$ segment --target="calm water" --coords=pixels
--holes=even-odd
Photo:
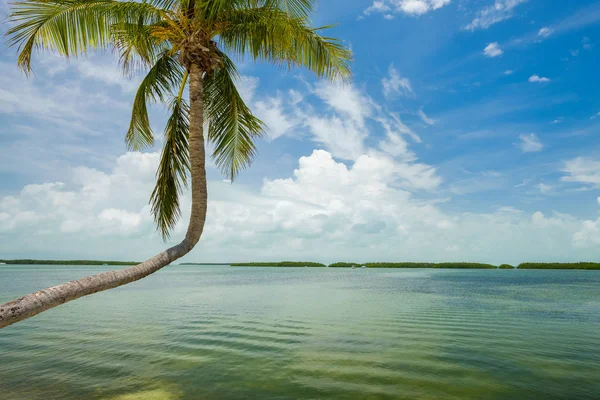
[[[416,270],[285,269],[174,266],[134,284],[73,302],[0,331],[0,399],[117,399],[122,400],[241,399],[600,399],[600,271]],[[100,271],[106,267],[0,266],[0,303],[33,290]]]

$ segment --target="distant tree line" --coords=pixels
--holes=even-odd
[[[519,264],[518,268],[521,269],[571,269],[594,270],[600,270],[600,263],[586,262],[581,262],[577,263],[523,263]]]
[[[493,269],[497,267],[490,264],[475,263],[459,262],[433,263],[406,262],[379,262],[375,263],[369,263],[363,264],[370,268],[457,268],[480,269]]]
[[[281,261],[283,262],[258,262],[238,263],[234,263],[228,264],[234,267],[285,267],[326,267],[326,265],[321,263],[309,262]]]
[[[4,260],[0,259],[0,263],[15,265],[105,265],[103,264],[112,265],[136,265],[140,262],[126,261],[112,261],[90,260],[40,260],[26,259]]]

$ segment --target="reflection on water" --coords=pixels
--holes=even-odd
[[[281,399],[566,399],[598,399],[600,388],[600,271],[424,270],[380,270],[286,269],[173,266],[137,283],[72,302],[27,321],[0,330],[0,399],[79,399],[150,400],[274,398]],[[0,303],[31,291],[100,271],[102,267],[0,266]]]

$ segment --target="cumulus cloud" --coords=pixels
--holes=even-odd
[[[397,94],[410,95],[414,94],[409,79],[401,77],[396,69],[393,65],[390,65],[388,71],[388,76],[381,79],[383,93],[386,98],[389,98]]]
[[[523,134],[519,136],[520,141],[518,145],[522,152],[526,153],[533,152],[540,152],[544,146],[539,139],[535,133],[529,134]]]
[[[477,16],[464,28],[473,31],[479,29],[486,29],[495,24],[513,17],[515,8],[527,0],[495,0],[494,3],[484,8],[477,12]]]
[[[534,83],[545,83],[550,82],[550,79],[545,77],[541,77],[536,74],[534,75],[533,75],[529,78],[529,82]]]
[[[485,48],[483,52],[487,57],[497,57],[503,54],[503,52],[500,47],[498,42],[495,42],[488,44]]]
[[[206,230],[200,244],[187,259],[204,262],[311,258],[329,262],[341,259],[374,260],[463,260],[499,262],[518,262],[526,260],[565,260],[597,257],[600,240],[600,220],[586,222],[557,212],[547,217],[540,212],[530,214],[506,207],[487,213],[448,213],[431,201],[419,199],[414,189],[398,183],[428,173],[432,167],[411,164],[401,165],[383,153],[373,152],[361,156],[348,165],[335,160],[329,152],[316,150],[300,159],[292,176],[281,179],[265,179],[260,191],[216,181],[209,181],[209,207]],[[119,157],[111,171],[103,172],[83,167],[76,169],[67,181],[29,185],[16,195],[0,197],[0,251],[8,257],[89,258],[111,258],[140,260],[152,255],[165,247],[154,227],[147,203],[159,157],[158,153],[128,153]],[[174,242],[183,237],[189,214],[189,193],[183,197],[184,216],[174,231]]]
[[[383,13],[385,19],[392,19],[394,13],[399,14],[399,13],[411,16],[419,16],[441,8],[451,3],[451,0],[375,0],[368,8],[364,10],[364,14],[367,15],[374,13]]]

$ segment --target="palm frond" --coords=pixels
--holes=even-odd
[[[165,10],[169,10],[173,12],[175,12],[180,9],[183,3],[187,3],[187,0],[147,0],[149,3],[158,8]]]
[[[226,49],[236,52],[242,55],[249,55],[255,60],[263,60],[277,64],[305,67],[322,77],[333,79],[349,77],[350,72],[349,63],[351,59],[351,53],[338,39],[321,36],[320,32],[331,27],[310,28],[307,24],[305,18],[293,17],[280,9],[265,6],[260,8],[230,11],[226,16],[228,22],[219,37]]]
[[[165,101],[169,95],[173,93],[183,79],[185,72],[180,63],[172,56],[168,52],[164,52],[160,57],[141,82],[133,102],[131,122],[126,137],[126,143],[130,149],[137,150],[150,146],[154,143],[154,137],[150,125],[147,108],[148,102],[152,102]]]
[[[292,17],[306,18],[314,12],[315,6],[315,0],[265,0],[266,6],[273,5],[281,10],[285,12]]]
[[[150,25],[126,23],[120,23],[111,26],[111,33],[115,48],[120,54],[120,63],[125,75],[131,76],[140,71],[151,67],[157,60],[159,56],[170,48],[168,41],[153,35],[153,32],[162,28],[161,24]]]
[[[27,72],[31,72],[31,60],[34,48],[53,50],[66,57],[75,56],[85,52],[89,49],[106,48],[111,44],[111,27],[116,24],[123,23],[137,23],[141,20],[146,24],[159,22],[162,11],[147,3],[131,1],[99,0],[23,0],[13,4],[13,10],[8,19],[18,24],[7,31],[9,46],[18,45],[19,50],[18,63],[21,68]]]
[[[189,146],[188,142],[189,134],[189,106],[180,96],[174,98],[170,106],[171,114],[165,129],[165,140],[157,173],[156,185],[151,195],[151,206],[155,222],[164,239],[168,239],[172,230],[181,216],[180,205],[180,198],[183,188],[188,185],[187,175],[190,169]]]
[[[237,72],[233,63],[224,53],[220,53],[223,63],[222,67],[214,71],[205,78],[204,84],[206,115],[208,122],[208,140],[214,144],[214,150],[212,156],[216,164],[232,181],[241,170],[249,166],[256,153],[256,147],[254,141],[263,134],[263,123],[257,118],[252,113],[241,97],[235,85],[235,80]]]

